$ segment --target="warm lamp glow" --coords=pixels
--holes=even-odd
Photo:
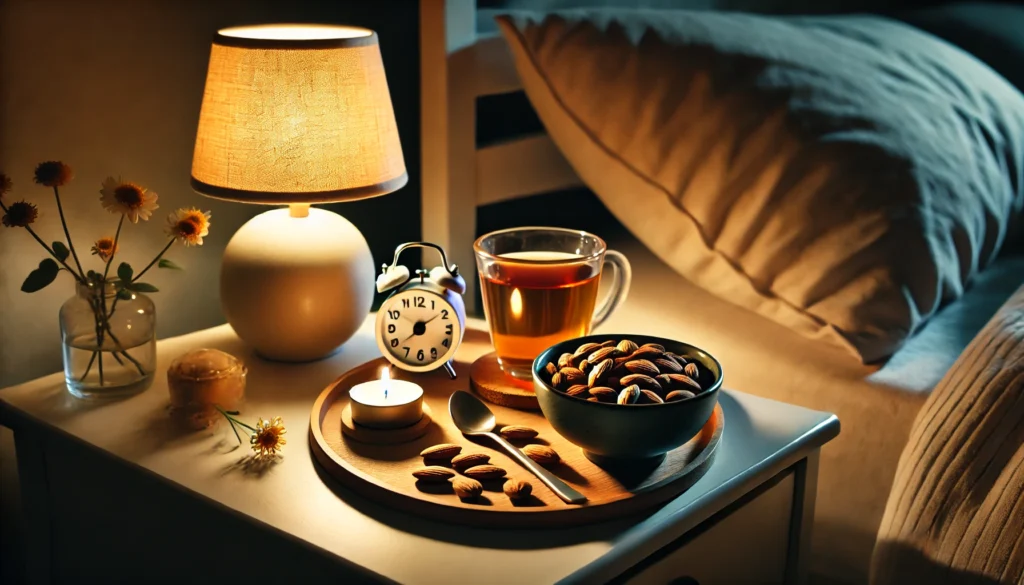
[[[216,35],[212,47],[193,158],[192,187],[201,194],[251,203],[311,203],[360,199],[395,191],[408,181],[376,33],[364,28],[326,25],[262,25],[224,29]]]

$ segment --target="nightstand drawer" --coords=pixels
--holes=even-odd
[[[724,517],[713,517],[683,537],[680,541],[654,555],[655,562],[627,581],[630,585],[653,584],[719,585],[766,584],[783,583],[785,575],[795,483],[793,473],[789,472],[779,482]]]

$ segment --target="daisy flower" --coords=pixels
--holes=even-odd
[[[251,435],[250,440],[251,447],[257,458],[276,454],[286,442],[283,436],[286,432],[281,417],[275,417],[270,421],[266,421],[260,417],[258,421],[255,430]]]
[[[112,237],[102,237],[95,242],[91,250],[92,255],[97,255],[105,263],[109,262],[111,258],[115,255],[119,248],[119,246]]]
[[[23,201],[19,201],[11,204],[2,218],[3,225],[10,227],[26,227],[34,222],[38,216],[38,209],[34,204]]]
[[[196,208],[180,208],[168,216],[167,233],[186,246],[201,246],[203,242],[203,237],[208,236],[211,212],[203,212]]]
[[[133,223],[138,223],[139,219],[148,220],[154,210],[158,208],[157,202],[158,198],[157,194],[131,182],[122,182],[109,177],[104,182],[101,191],[101,201],[104,208],[115,214],[123,214]]]
[[[71,167],[60,161],[45,161],[36,166],[34,181],[39,184],[50,187],[58,187],[67,184],[73,178],[73,172]]]

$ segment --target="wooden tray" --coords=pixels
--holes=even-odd
[[[491,404],[499,425],[523,424],[541,432],[536,442],[549,444],[562,456],[562,463],[549,469],[589,498],[588,504],[577,506],[564,503],[530,473],[487,442],[467,439],[455,428],[448,415],[447,402],[452,392],[468,387],[463,375],[453,381],[442,371],[418,374],[394,370],[394,377],[413,381],[424,387],[425,401],[433,411],[433,420],[423,437],[403,444],[377,445],[358,442],[342,433],[342,413],[349,400],[347,392],[354,384],[376,378],[385,362],[382,357],[351,370],[329,385],[316,400],[311,413],[310,442],[314,457],[330,475],[355,492],[391,507],[439,520],[490,527],[522,527],[563,526],[591,523],[632,514],[655,506],[676,496],[696,482],[711,465],[723,430],[724,418],[719,405],[703,429],[688,443],[667,454],[665,459],[648,467],[606,471],[587,460],[580,449],[557,434],[539,412],[522,411]],[[534,497],[515,505],[502,491],[502,481],[484,482],[485,492],[477,501],[464,502],[454,495],[449,484],[417,484],[410,471],[424,464],[418,453],[427,446],[447,442],[463,445],[463,452],[482,452],[490,455],[492,463],[506,469],[509,477],[531,481]],[[468,372],[471,361],[455,363],[459,372]]]

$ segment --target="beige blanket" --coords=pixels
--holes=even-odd
[[[928,399],[914,424],[909,441],[902,454],[879,532],[872,565],[872,583],[879,585],[914,583],[1024,583],[1024,287],[1020,288],[969,346]]]

